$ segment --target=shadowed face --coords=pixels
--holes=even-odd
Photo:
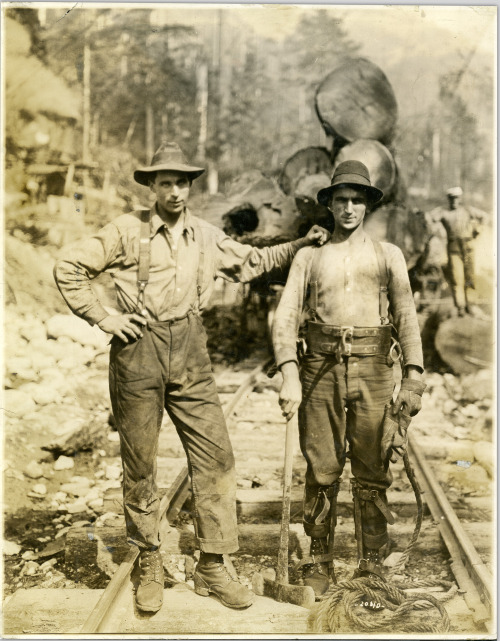
[[[335,226],[348,231],[352,231],[358,227],[363,222],[368,206],[368,200],[365,192],[361,189],[357,189],[350,187],[340,187],[333,192],[330,203],[330,207],[335,221]]]
[[[460,198],[461,197],[457,196],[448,195],[448,199],[449,207],[450,210],[454,210],[457,209],[457,208],[460,203]]]
[[[171,171],[158,171],[155,176],[155,180],[150,183],[151,190],[155,193],[160,213],[166,214],[169,217],[177,217],[182,214],[186,206],[189,195],[191,183],[187,174],[181,172]]]

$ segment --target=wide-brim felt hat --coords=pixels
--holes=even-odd
[[[329,206],[332,192],[341,187],[352,187],[356,189],[361,189],[366,192],[369,202],[373,205],[382,199],[383,195],[383,191],[372,185],[367,167],[359,161],[353,160],[349,160],[341,163],[335,169],[332,177],[330,186],[322,189],[317,194],[317,199],[319,203],[325,206]]]
[[[206,169],[190,165],[179,146],[174,142],[164,142],[155,153],[149,167],[140,167],[134,171],[134,180],[143,186],[148,186],[153,174],[159,171],[175,171],[184,173],[189,175],[191,179],[195,179],[203,174]]]

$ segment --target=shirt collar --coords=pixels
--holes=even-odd
[[[151,226],[150,228],[151,238],[155,236],[156,234],[165,224],[164,222],[158,213],[156,202],[154,206],[151,210]],[[186,207],[183,217],[183,233],[186,232],[194,239],[194,233],[193,217],[189,209]]]

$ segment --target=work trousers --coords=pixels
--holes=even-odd
[[[322,523],[317,523],[317,517],[323,506],[318,499],[321,489],[338,481],[342,473],[347,455],[351,461],[351,471],[357,482],[363,488],[377,490],[381,499],[387,503],[385,490],[392,484],[392,475],[387,463],[383,462],[380,449],[385,405],[390,402],[394,390],[393,369],[385,355],[341,357],[340,363],[337,357],[310,353],[304,357],[301,367],[301,377],[303,398],[299,411],[299,429],[301,450],[307,462],[304,501],[304,526],[306,534],[317,537],[328,536],[329,527],[328,518]],[[387,541],[387,523],[385,518],[373,503],[362,501],[363,540],[368,547],[379,548]]]
[[[452,295],[457,308],[464,308],[474,302],[472,298],[473,292],[475,288],[474,267],[474,250],[470,239],[456,239],[453,243],[448,246],[448,261],[447,272]]]
[[[127,344],[114,336],[110,356],[110,391],[113,410],[120,439],[123,474],[123,498],[128,541],[144,549],[154,549],[159,546],[159,500],[156,482],[156,462],[160,429],[165,408],[176,429],[186,453],[193,492],[195,530],[200,550],[212,553],[231,553],[238,550],[236,514],[236,484],[233,452],[216,388],[206,347],[206,334],[199,315],[191,314],[180,320],[161,322],[149,322],[142,338]]]

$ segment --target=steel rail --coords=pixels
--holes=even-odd
[[[481,624],[486,624],[492,619],[494,602],[492,593],[493,579],[491,572],[481,559],[474,545],[464,529],[428,463],[422,451],[414,438],[409,436],[409,452],[415,465],[418,479],[424,493],[424,497],[433,518],[437,524],[443,540],[446,545],[452,560],[451,567],[460,589],[476,623]]]
[[[131,546],[126,556],[111,579],[97,603],[80,630],[80,634],[96,634],[113,604],[122,590],[126,589],[133,568],[139,554],[139,547]],[[186,465],[180,472],[161,500],[160,505],[160,513],[162,520],[165,516],[169,520],[175,518],[188,496],[190,489],[189,472]],[[263,365],[259,365],[251,371],[236,391],[227,405],[222,409],[226,419],[233,413],[236,407],[246,393],[250,392],[255,386],[258,376],[270,366],[273,361],[266,361]]]

